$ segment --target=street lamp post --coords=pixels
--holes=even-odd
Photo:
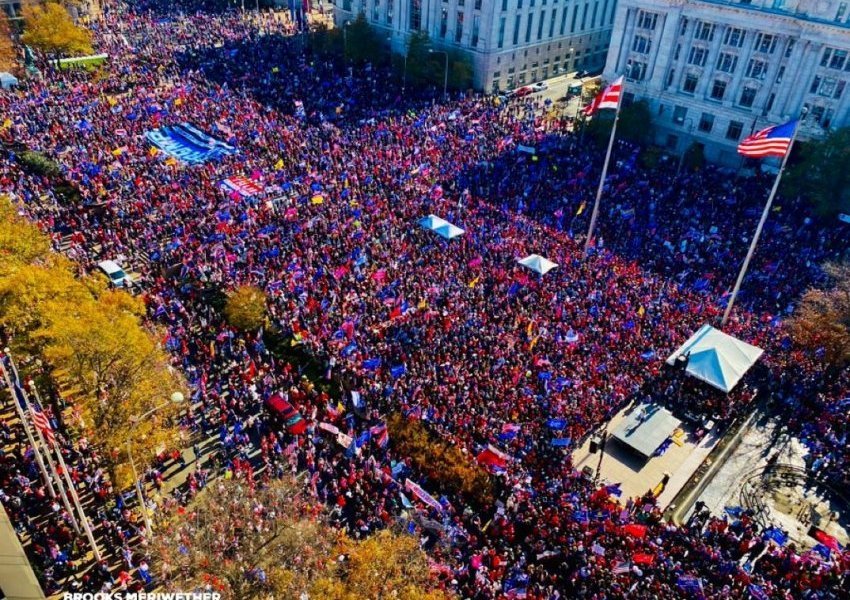
[[[129,459],[135,484],[137,499],[141,508],[147,537],[151,540],[152,534],[151,518],[143,495],[141,481],[138,474],[132,452],[132,438],[128,438],[126,445]],[[131,418],[131,423],[136,424],[160,410],[170,405],[181,405],[184,401],[184,395],[178,391],[171,394],[170,401],[151,409],[142,415]]]
[[[347,63],[348,58],[347,45],[347,29],[350,23],[350,21],[346,21],[343,25],[344,47],[344,59]]]
[[[684,164],[683,163],[687,148],[680,153],[677,169],[676,175],[678,177]],[[687,130],[689,137],[692,132],[693,126],[693,119],[689,117],[684,120],[684,124],[689,124]]]
[[[447,94],[447,88],[448,66],[448,53],[445,51],[430,49],[427,51],[432,54],[443,54],[445,58],[444,78],[444,82],[443,99],[445,101]]]

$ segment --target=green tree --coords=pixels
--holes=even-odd
[[[650,139],[652,118],[648,105],[645,101],[638,101],[621,108],[619,120],[617,127],[617,138],[642,144],[647,143]],[[600,144],[606,144],[612,128],[615,114],[613,110],[597,111],[587,125],[589,134]]]
[[[418,31],[409,36],[407,48],[407,81],[414,85],[442,85],[444,69],[444,56],[436,55],[428,51],[432,46],[427,32]]]
[[[840,212],[850,213],[850,128],[842,128],[831,132],[823,140],[814,140],[800,144],[799,160],[790,166],[782,181],[782,194],[786,196],[799,196],[811,202],[819,213],[825,216],[832,216]]]
[[[75,24],[66,8],[57,2],[48,1],[42,4],[25,5],[23,14],[25,22],[24,33],[22,37],[23,43],[54,57],[64,56],[78,56],[92,53],[91,36],[89,31]]]
[[[348,39],[345,43],[345,50],[347,58],[353,62],[358,63],[372,62],[377,63],[388,56],[385,46],[380,37],[368,22],[361,12],[354,21],[342,26],[345,28],[344,37]]]
[[[256,331],[265,324],[267,311],[266,296],[263,290],[257,287],[245,285],[237,288],[229,294],[224,310],[225,316],[229,324],[243,331]]]
[[[472,85],[473,70],[471,63],[465,55],[456,51],[449,52],[449,66],[448,87],[454,90],[468,90]]]

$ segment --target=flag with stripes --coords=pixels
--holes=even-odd
[[[44,438],[51,444],[55,444],[55,437],[53,429],[47,416],[40,405],[37,399],[32,398],[30,405],[32,410],[32,419],[35,426],[41,433]]]
[[[738,146],[737,150],[739,154],[751,158],[761,158],[770,156],[783,157],[788,151],[799,120],[793,120],[783,124],[766,128],[744,139]]]
[[[619,105],[622,93],[623,83],[623,77],[621,76],[603,90],[596,96],[591,104],[584,108],[584,112],[586,116],[591,116],[601,109],[617,109]]]

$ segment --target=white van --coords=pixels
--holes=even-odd
[[[98,267],[108,278],[111,284],[116,287],[132,287],[133,283],[131,279],[119,265],[115,261],[109,260],[98,262]]]

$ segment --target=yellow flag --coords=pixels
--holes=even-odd
[[[533,328],[533,322],[529,322],[526,332],[527,335],[530,336]]]
[[[12,120],[8,118],[3,122],[3,126],[2,126],[4,129],[10,127],[12,124]]]
[[[149,150],[149,155],[151,156],[155,156],[158,154],[159,150],[155,147],[151,147]]]
[[[645,310],[643,306],[641,306],[638,311],[638,315],[639,317],[643,317],[645,313]]]
[[[177,164],[177,160],[173,157],[169,157],[165,162],[166,165],[171,166],[175,165]]]
[[[279,159],[274,165],[274,169],[276,170],[280,170],[284,167],[284,163],[283,159]]]
[[[470,287],[468,288],[474,288],[480,279],[480,275],[479,275],[469,282],[468,286]]]
[[[418,309],[423,309],[427,307],[427,303],[424,299],[420,301],[418,305]]]
[[[111,152],[113,156],[119,156],[122,154],[123,150],[122,148],[116,148]]]
[[[577,211],[576,216],[577,216],[581,215],[584,211],[586,207],[586,202],[582,202]]]
[[[314,195],[311,199],[311,203],[315,205],[319,205],[323,203],[324,199],[321,195]]]
[[[174,105],[177,106],[181,106],[183,102],[182,98],[179,98],[178,96],[178,98],[174,100]]]
[[[538,341],[540,337],[540,335],[537,335],[531,342],[529,348],[529,350],[532,350]]]
[[[117,99],[111,96],[107,96],[107,101],[110,106],[114,106],[118,103]]]

